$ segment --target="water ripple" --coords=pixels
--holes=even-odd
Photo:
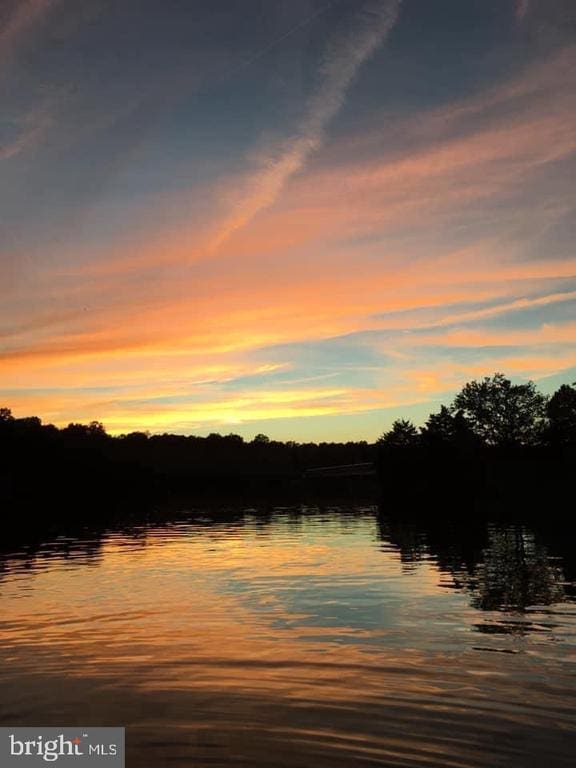
[[[545,539],[525,527],[487,526],[480,541],[472,543],[459,531],[439,532],[430,527],[382,521],[373,509],[284,509],[261,515],[256,509],[215,517],[205,509],[182,516],[177,522],[67,535],[7,551],[0,557],[0,683],[3,690],[0,723],[125,725],[128,729],[128,765],[283,766],[479,766],[571,766],[576,752],[576,611],[572,602],[574,565],[566,557],[548,549]]]

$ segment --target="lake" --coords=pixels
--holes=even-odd
[[[54,534],[32,544],[6,543],[0,559],[0,724],[126,726],[128,766],[291,766],[305,768],[371,766],[535,766],[573,766],[576,758],[576,638],[575,569],[572,541],[562,530],[536,530],[526,523],[471,522],[463,512],[461,523],[402,522],[379,514],[373,506],[195,511],[179,514],[177,521]]]

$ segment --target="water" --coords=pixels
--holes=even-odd
[[[33,546],[7,545],[0,561],[0,723],[4,725],[126,725],[129,766],[370,766],[573,766],[576,753],[576,610],[569,540],[558,530],[551,538],[524,525],[429,526],[385,521],[371,508],[279,510],[263,515],[251,509],[229,517],[193,512],[176,522],[56,537]]]

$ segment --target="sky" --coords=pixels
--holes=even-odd
[[[502,371],[516,381],[534,380],[546,393],[576,378],[576,79],[576,3],[569,0],[83,0],[1,0],[0,11],[0,402],[19,416],[36,415],[56,425],[100,420],[113,435],[138,430],[201,435],[216,432],[302,441],[374,439],[400,416],[420,423],[470,380]]]

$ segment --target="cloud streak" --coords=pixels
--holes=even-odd
[[[21,122],[21,129],[17,136],[12,140],[0,145],[0,161],[5,160],[9,160],[17,156],[36,145],[40,141],[51,124],[50,110],[46,104],[28,114]]]
[[[367,97],[371,79],[367,76],[354,125],[348,115],[333,137],[327,128],[347,98],[357,72],[393,27],[398,3],[347,3],[345,7],[359,9],[346,35],[333,36],[296,130],[270,150],[260,150],[256,171],[249,166],[238,183],[237,157],[245,157],[243,134],[230,167],[223,164],[189,183],[191,142],[161,147],[182,161],[182,187],[155,187],[159,180],[123,163],[118,186],[94,206],[92,227],[61,243],[42,236],[35,257],[13,249],[22,274],[0,312],[2,400],[20,413],[34,413],[61,423],[100,417],[115,432],[139,428],[191,430],[254,422],[254,431],[269,431],[269,421],[283,420],[274,436],[291,437],[289,419],[327,417],[428,402],[431,409],[468,378],[502,370],[520,377],[563,373],[574,365],[575,326],[567,318],[576,296],[576,261],[573,251],[573,165],[576,155],[576,97],[571,83],[576,48],[559,49],[463,98],[395,109]],[[28,188],[54,145],[62,177],[86,157],[82,135],[71,155],[54,130],[54,141],[45,142],[30,161]],[[35,141],[31,119],[4,154],[14,157]],[[232,189],[231,208],[211,204],[219,189]],[[6,177],[17,187],[23,175],[17,165],[6,163]],[[43,209],[26,202],[31,227]],[[117,236],[109,217],[123,224]],[[349,437],[372,437],[350,428]],[[396,45],[386,50],[393,64]],[[190,111],[181,124],[190,129]],[[378,422],[373,437],[386,425]]]
[[[357,10],[346,35],[333,40],[325,54],[318,75],[319,82],[309,101],[304,118],[293,136],[274,150],[264,152],[258,162],[260,169],[251,177],[242,193],[241,198],[209,244],[209,251],[217,250],[233,233],[250,223],[259,212],[273,205],[290,179],[303,168],[309,158],[322,144],[327,126],[343,105],[348,90],[361,66],[383,42],[396,21],[400,0],[372,0],[362,4],[361,9]]]
[[[17,2],[14,10],[3,27],[0,31],[0,65],[14,52],[18,45],[26,34],[34,25],[58,0],[24,0]]]

